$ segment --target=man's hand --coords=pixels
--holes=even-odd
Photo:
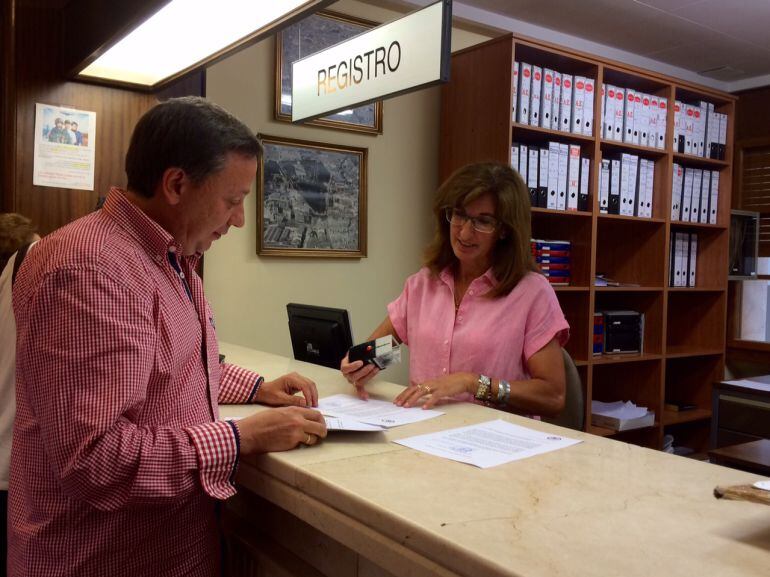
[[[235,422],[240,434],[240,449],[241,455],[246,456],[268,452],[292,450],[301,443],[307,445],[313,445],[321,438],[325,437],[327,433],[325,422],[322,414],[312,409],[297,407],[285,407],[261,411],[244,419]]]
[[[264,381],[258,390],[255,399],[257,403],[275,406],[318,406],[318,394],[315,382],[293,371],[270,382]],[[294,394],[301,391],[302,396]]]

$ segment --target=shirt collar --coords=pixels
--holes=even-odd
[[[488,289],[494,288],[498,283],[491,266],[485,273],[473,281],[471,284],[484,283]],[[439,278],[446,284],[452,288],[454,287],[454,275],[452,269],[452,265],[449,265],[439,273]]]
[[[178,256],[183,254],[181,245],[173,238],[171,234],[128,199],[125,190],[113,186],[110,190],[103,207],[104,212],[113,219],[146,250],[148,254],[166,259],[169,252],[175,252]],[[188,257],[194,267],[201,255],[197,254],[192,257]]]

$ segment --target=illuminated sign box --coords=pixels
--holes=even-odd
[[[443,0],[397,20],[383,25],[293,63],[292,106],[292,122],[307,120],[363,105],[376,100],[401,94],[448,80],[451,33],[451,0]]]

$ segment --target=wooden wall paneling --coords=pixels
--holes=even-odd
[[[442,143],[439,160],[439,181],[443,182],[456,168],[475,161],[493,160],[508,163],[510,159],[512,87],[512,39],[510,34],[469,49],[455,53],[452,58],[450,82],[475,86],[473,91],[451,91],[446,84],[441,87],[441,126],[440,139]],[[496,114],[488,114],[493,109]]]
[[[0,58],[0,133],[2,137],[0,148],[0,199],[1,205],[0,209],[4,212],[12,212],[14,207],[13,196],[15,176],[14,150],[15,132],[15,22],[16,0],[6,0],[0,8],[0,47],[2,51]]]
[[[61,35],[69,32],[61,27],[61,11],[50,2],[43,3],[32,0],[18,0],[16,19],[16,42],[17,68],[15,92],[16,101],[15,173],[12,208],[30,217],[37,225],[41,233],[45,234],[93,210],[99,196],[103,196],[111,185],[125,185],[124,157],[133,127],[141,115],[157,102],[152,95],[67,81],[61,76],[58,58]],[[33,186],[35,106],[37,102],[92,111],[96,113],[95,190],[85,191]]]

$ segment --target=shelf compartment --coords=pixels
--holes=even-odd
[[[685,358],[702,356],[724,355],[724,349],[712,348],[698,348],[687,345],[679,346],[667,345],[666,356],[668,358]]]
[[[711,226],[707,228],[702,227],[694,228],[685,223],[671,222],[671,233],[682,231],[697,234],[697,254],[695,287],[669,287],[673,288],[690,288],[727,289],[727,271],[729,234],[725,228]],[[715,279],[721,280],[724,284],[720,287],[713,284]],[[670,261],[670,245],[666,261]]]
[[[589,314],[590,294],[587,292],[557,292],[557,297],[566,319],[570,326],[570,338],[566,344],[565,348],[574,361],[587,361],[589,354],[588,344],[586,336],[589,332]]]
[[[631,363],[593,365],[592,399],[604,402],[631,401],[640,406],[644,406],[656,412],[656,422],[660,419],[659,410],[661,403],[661,360],[645,361]]]
[[[567,144],[577,144],[581,146],[581,152],[584,156],[593,155],[593,146],[594,138],[590,136],[524,124],[512,122],[513,134],[513,143],[521,142],[525,144],[536,144],[541,146],[549,141],[555,141]]]
[[[627,217],[622,219],[602,218],[597,221],[596,256],[596,273],[621,282],[653,287],[665,285],[666,280],[666,260],[661,256],[665,254],[666,238],[665,224],[645,219]]]
[[[570,258],[571,270],[571,284],[583,287],[591,285],[591,241],[592,219],[582,217],[565,217],[565,211],[546,211],[541,213],[541,209],[531,215],[532,233],[534,239],[561,240],[569,240],[571,244],[571,254]]]
[[[637,354],[631,353],[629,354],[606,354],[594,356],[593,355],[591,363],[594,365],[604,365],[637,362],[654,361],[662,359],[662,354]]]
[[[718,224],[701,223],[672,220],[670,223],[672,227],[685,231],[696,232],[702,230],[711,231],[709,230],[723,231],[727,229],[728,227],[724,225]]]
[[[644,325],[643,354],[652,355],[662,354],[663,291],[629,292],[601,292],[595,293],[595,312],[601,312],[607,310],[633,310],[644,314]],[[603,355],[599,357],[594,357],[595,361],[607,357],[613,358],[613,362],[626,362],[613,357],[623,357],[627,355]]]
[[[690,448],[696,454],[707,450],[709,446],[710,424],[710,419],[704,417],[701,419],[668,423],[664,423],[663,433],[672,435],[674,439],[673,446],[682,446]]]
[[[686,167],[701,168],[711,170],[719,170],[730,166],[727,161],[714,159],[688,154],[674,152],[673,154],[674,162],[678,163]]]
[[[664,411],[663,424],[671,424],[708,419],[711,413],[711,398],[712,384],[722,380],[724,371],[723,355],[706,355],[704,356],[667,358],[666,362],[664,398],[664,403],[690,404],[695,405],[695,409],[683,411]]]
[[[724,326],[726,311],[726,292],[688,292],[669,292],[668,296],[666,342],[668,355],[692,356],[715,351],[723,352],[725,345],[725,331]]]
[[[647,146],[608,140],[601,140],[600,147],[604,158],[611,154],[624,153],[636,154],[654,160],[663,159],[667,158],[667,154],[666,150]],[[656,164],[656,174],[658,169]],[[655,192],[658,192],[657,187]]]
[[[700,421],[710,421],[712,413],[712,410],[702,409],[696,409],[684,411],[672,411],[663,409],[662,425],[667,426]]]

